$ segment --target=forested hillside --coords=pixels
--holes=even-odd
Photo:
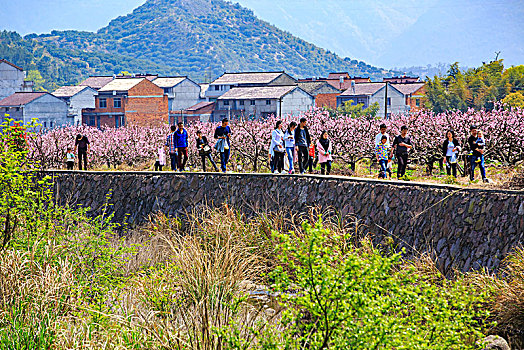
[[[130,14],[115,19],[96,33],[73,31],[54,31],[49,34],[38,35],[32,34],[23,38],[13,32],[3,32],[0,36],[0,57],[5,58],[29,70],[39,71],[45,81],[41,84],[49,90],[58,85],[76,83],[89,74],[114,74],[122,71],[188,75],[198,81],[210,80],[226,71],[243,71],[284,70],[297,77],[326,75],[329,71],[347,71],[354,75],[365,75],[377,79],[392,73],[356,60],[344,59],[331,52],[324,50],[258,19],[252,11],[235,4],[222,0],[149,0]]]

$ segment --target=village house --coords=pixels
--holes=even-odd
[[[335,88],[341,91],[347,90],[350,86],[352,81],[355,83],[364,83],[371,82],[371,79],[368,77],[351,77],[347,72],[340,73],[329,73],[328,78],[320,77],[299,79],[298,82],[314,82],[323,81],[328,83]]]
[[[0,59],[0,100],[6,97],[10,96],[16,92],[32,92],[33,88],[33,82],[29,81],[24,81],[26,75],[23,69],[4,59]]]
[[[164,94],[164,90],[156,85],[146,78],[116,78],[98,90],[95,100],[95,108],[83,109],[82,118],[82,122],[90,126],[95,126],[99,128],[103,126],[116,127],[128,125],[134,125],[149,126],[162,125],[168,122],[168,97]]]
[[[176,125],[180,121],[185,124],[189,122],[211,122],[215,121],[213,116],[215,108],[216,102],[210,102],[202,101],[195,105],[184,110],[180,111],[175,111],[170,114],[170,125]]]
[[[256,118],[264,118],[273,115],[279,116],[286,115],[298,115],[309,110],[314,107],[314,97],[309,94],[296,85],[290,86],[274,86],[234,87],[229,90],[218,98],[214,113],[215,118],[219,120],[225,118],[243,117]]]
[[[8,118],[24,124],[28,124],[34,119],[38,119],[38,123],[44,128],[52,128],[65,125],[68,123],[67,113],[68,109],[67,104],[62,100],[46,92],[16,92],[0,101],[0,115],[4,120]]]
[[[335,88],[330,84],[325,81],[299,81],[298,86],[303,90],[315,98],[315,106],[321,108],[337,108],[337,96],[341,94],[342,91]]]
[[[208,101],[213,102],[230,90],[235,87],[252,87],[275,86],[289,86],[298,84],[296,80],[281,70],[280,72],[251,72],[229,73],[225,73],[214,81],[210,83],[206,93],[206,97]]]
[[[405,104],[410,107],[410,111],[416,111],[424,108],[424,100],[426,92],[426,84],[423,82],[417,82],[413,83],[390,84],[393,86],[404,94]]]
[[[369,83],[351,84],[350,88],[345,91],[337,97],[337,107],[343,106],[346,102],[351,101],[351,105],[363,104],[364,110],[377,101],[379,107],[378,116],[385,116],[389,117],[392,114],[406,114],[409,110],[409,106],[406,105],[404,94],[391,84],[382,82]],[[387,104],[387,113],[385,110]]]
[[[164,90],[164,94],[168,95],[168,107],[170,115],[175,114],[196,104],[202,101],[200,97],[201,89],[200,85],[194,82],[185,76],[181,77],[159,77],[152,81],[156,85]]]
[[[98,92],[88,86],[62,86],[51,94],[67,103],[68,109],[67,115],[68,119],[68,124],[75,125],[80,125],[82,122],[82,109],[95,108],[95,96]]]

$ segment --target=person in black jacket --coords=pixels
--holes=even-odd
[[[304,174],[307,168],[310,161],[309,156],[309,147],[311,143],[311,138],[307,126],[307,122],[306,118],[301,118],[299,125],[295,130],[295,144],[296,150],[298,154],[298,161],[300,173]]]
[[[483,181],[487,183],[486,173],[484,165],[484,155],[483,157],[484,150],[479,146],[478,142],[479,140],[477,127],[473,124],[470,128],[470,135],[468,139],[469,154],[468,155],[470,163],[470,181],[474,181],[474,170],[477,165],[477,161],[480,170]]]
[[[401,134],[395,137],[392,147],[395,152],[398,164],[397,173],[397,178],[400,179],[405,176],[408,160],[408,154],[409,150],[413,148],[410,137],[408,135],[408,129],[405,125],[401,127]]]
[[[202,166],[203,171],[206,172],[206,158],[209,159],[215,170],[215,172],[219,172],[219,170],[216,164],[212,158],[211,156],[212,150],[210,146],[206,137],[202,135],[202,133],[199,129],[196,134],[197,135],[196,142],[196,147],[198,151],[201,158]]]
[[[446,134],[446,138],[444,141],[442,146],[443,160],[446,165],[447,176],[453,174],[453,177],[457,178],[457,168],[458,154],[461,148],[460,148],[458,140],[455,137],[454,131],[450,130]]]

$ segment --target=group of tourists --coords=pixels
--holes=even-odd
[[[400,179],[405,176],[409,153],[413,146],[409,136],[407,126],[402,126],[400,135],[396,136],[391,146],[386,124],[380,124],[380,132],[376,135],[375,142],[375,155],[380,167],[379,178],[387,178],[392,176],[391,166],[395,158],[398,164],[397,171],[397,178]],[[482,131],[478,130],[475,125],[471,125],[470,130],[470,135],[467,142],[469,152],[467,155],[469,166],[469,177],[472,182],[475,177],[475,168],[479,167],[483,182],[488,182],[485,169],[484,160],[484,151],[486,143]],[[456,138],[453,130],[448,130],[442,145],[442,150],[443,162],[446,167],[446,172],[448,176],[457,177],[457,171],[459,155],[462,150],[460,143]]]
[[[282,121],[277,121],[271,136],[268,155],[271,172],[275,174],[295,173],[295,164],[298,163],[298,173],[303,174],[307,171],[312,172],[318,162],[323,176],[331,173],[333,158],[333,147],[327,130],[322,131],[317,140],[313,143],[308,127],[306,118],[301,118],[298,124],[292,120],[285,129]],[[405,178],[409,155],[414,146],[409,135],[408,126],[402,126],[400,133],[391,141],[385,124],[381,124],[374,141],[374,151],[376,159],[380,167],[379,178],[385,179],[392,177],[392,166],[395,159],[397,163],[397,179]],[[215,172],[226,172],[230,156],[230,140],[231,130],[228,119],[224,119],[214,132],[215,145],[211,146],[208,139],[198,130],[196,134],[196,147],[201,160],[202,169],[205,173],[208,160],[213,167]],[[157,158],[154,167],[155,171],[161,171],[166,164],[166,151],[169,156],[171,169],[175,171],[185,171],[188,158],[189,136],[181,121],[176,125],[171,126],[171,131],[167,136],[163,147],[159,147]],[[469,170],[470,180],[473,181],[475,169],[479,168],[483,181],[487,182],[484,160],[484,155],[486,143],[482,132],[474,124],[470,128],[470,135],[467,141]],[[459,154],[463,150],[453,130],[447,130],[442,146],[442,158],[445,165],[447,174],[456,178]],[[67,148],[66,157],[67,170],[72,170],[78,154],[79,169],[87,169],[87,154],[89,150],[89,141],[87,136],[78,134],[75,140],[74,153],[71,147]],[[220,153],[220,169],[212,158],[213,149]]]

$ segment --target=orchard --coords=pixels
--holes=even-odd
[[[268,152],[271,134],[277,120],[282,119],[286,128],[291,120],[298,121],[302,117],[306,117],[313,142],[317,140],[322,130],[327,130],[333,143],[334,160],[343,168],[354,170],[357,163],[364,159],[373,159],[374,139],[381,123],[387,124],[389,135],[398,135],[401,125],[407,125],[413,142],[415,146],[410,158],[412,162],[422,165],[430,165],[441,158],[441,146],[447,130],[453,129],[464,147],[469,131],[469,126],[474,124],[484,132],[487,144],[485,156],[489,160],[494,160],[506,165],[514,165],[524,159],[524,109],[506,108],[499,107],[489,111],[451,111],[438,114],[424,110],[405,115],[393,115],[389,120],[338,114],[334,116],[324,109],[315,109],[299,116],[271,117],[262,121],[256,120],[233,120],[230,124],[232,130],[231,141],[231,164],[234,170],[259,172],[268,169]],[[131,126],[120,128],[105,128],[99,129],[85,126],[57,128],[27,135],[29,147],[28,160],[46,169],[64,167],[64,159],[68,147],[73,147],[76,134],[86,135],[90,141],[89,166],[93,168],[125,166],[130,167],[154,163],[159,147],[162,147],[169,130],[168,125],[164,127],[148,128]],[[189,153],[189,166],[197,168],[201,165],[195,145],[196,130],[200,130],[213,143],[213,134],[217,124],[209,123],[194,123],[185,126],[190,136]]]

